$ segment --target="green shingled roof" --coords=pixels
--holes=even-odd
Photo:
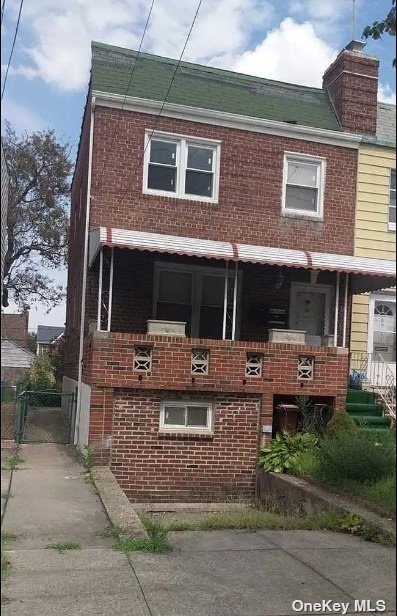
[[[167,102],[260,118],[338,131],[340,127],[325,90],[284,83],[190,63],[181,62],[167,98]],[[137,97],[163,102],[178,61],[149,54],[140,53],[129,88],[128,87],[137,52],[100,43],[92,42],[92,63],[91,84],[92,90]]]

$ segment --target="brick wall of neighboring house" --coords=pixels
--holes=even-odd
[[[130,423],[129,416],[115,428],[114,402],[119,399],[119,390],[123,390],[122,397],[130,395],[134,398],[139,392],[150,398],[150,408],[154,410],[152,394],[148,393],[155,391],[168,396],[172,392],[178,397],[182,391],[190,398],[203,395],[208,398],[224,395],[260,398],[261,425],[272,425],[275,396],[294,397],[303,393],[318,398],[327,398],[335,410],[344,409],[349,358],[344,349],[249,342],[236,342],[216,340],[200,340],[101,332],[96,332],[91,337],[91,343],[85,354],[84,381],[92,383],[90,427],[90,442],[96,449],[99,463],[107,463],[111,450],[113,461],[115,437],[124,442],[126,447],[127,437],[135,438],[133,433],[136,428],[145,431],[145,427]],[[133,355],[135,346],[153,346],[153,366],[151,374],[141,374],[133,371]],[[191,350],[196,347],[210,349],[209,375],[195,375],[192,379],[191,368]],[[262,353],[263,359],[263,372],[261,378],[245,377],[246,352]],[[315,357],[314,380],[302,382],[298,380],[298,356]],[[124,471],[125,481],[133,467],[119,455],[118,459]],[[153,438],[152,427],[146,427],[146,435],[141,440],[142,448]],[[158,421],[159,404],[157,406],[155,421]],[[131,394],[126,394],[128,388]]]
[[[11,367],[1,366],[1,381],[4,382],[6,387],[8,387],[19,384],[24,378],[28,372],[29,368],[25,367]]]
[[[28,324],[29,314],[27,311],[19,314],[10,314],[2,313],[1,318],[1,332],[2,338],[6,338],[15,341],[21,348],[28,348]]]
[[[159,410],[161,401],[166,398],[175,399],[175,392],[143,391],[121,389],[116,391],[114,402],[112,459],[110,466],[120,485],[132,501],[217,501],[232,497],[251,497],[253,493],[258,447],[260,408],[259,397],[251,395],[221,394],[213,395],[214,409],[214,427],[213,436],[158,434]],[[208,395],[201,393],[195,396],[196,400],[208,400]]]

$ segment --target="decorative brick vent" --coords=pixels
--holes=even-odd
[[[298,361],[298,380],[313,380],[314,374],[314,365],[315,361],[314,357],[303,356],[299,356]]]
[[[246,360],[246,364],[245,375],[248,377],[262,377],[262,355],[260,354],[247,353]]]
[[[195,375],[200,374],[207,375],[209,370],[209,350],[205,349],[193,349],[191,355],[191,373]]]
[[[135,372],[150,373],[152,368],[152,347],[135,347],[134,350],[133,368]]]

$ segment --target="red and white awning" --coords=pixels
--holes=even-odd
[[[334,271],[360,275],[380,277],[391,286],[389,279],[394,279],[396,275],[396,267],[394,261],[357,257],[349,255],[331,254],[300,250],[294,250],[279,248],[193,238],[106,227],[101,227],[91,230],[90,234],[89,257],[89,264],[92,265],[101,247],[105,246],[160,253],[164,253],[223,260],[272,265],[318,270]]]

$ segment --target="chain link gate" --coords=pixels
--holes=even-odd
[[[71,426],[72,419],[75,415],[76,394],[66,394],[56,391],[24,391],[18,395],[17,404],[15,439],[17,443],[55,443],[66,444],[70,442]]]

